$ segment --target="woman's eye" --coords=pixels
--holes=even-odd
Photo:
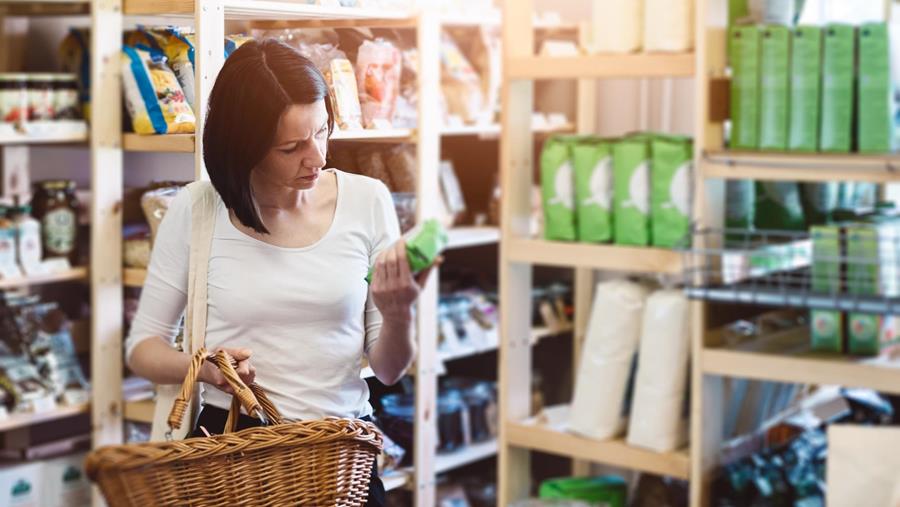
[[[288,154],[293,153],[297,150],[298,146],[299,145],[295,144],[292,147],[288,148],[278,149],[283,153]]]

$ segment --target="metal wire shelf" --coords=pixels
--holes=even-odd
[[[849,224],[815,227],[808,231],[754,231],[738,229],[698,229],[693,234],[693,248],[684,249],[683,281],[686,294],[691,298],[719,302],[885,314],[900,314],[900,222],[883,221],[869,224]]]

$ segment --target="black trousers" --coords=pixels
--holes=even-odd
[[[199,427],[203,427],[211,434],[222,434],[227,420],[228,412],[220,408],[212,406],[203,406],[199,415],[195,426],[190,436],[195,437],[206,436]],[[366,507],[384,507],[386,494],[383,484],[379,476],[376,462],[373,466]],[[261,422],[255,418],[241,414],[238,423],[238,430],[260,426]],[[362,418],[368,421],[369,418]]]

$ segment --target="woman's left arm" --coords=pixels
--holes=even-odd
[[[377,339],[368,351],[369,364],[379,381],[386,385],[392,385],[400,379],[415,357],[416,347],[413,330],[413,311],[412,307],[433,267],[428,268],[415,276],[411,273],[407,259],[405,241],[401,239],[380,254],[376,263],[371,286],[371,296],[382,317],[381,327]]]

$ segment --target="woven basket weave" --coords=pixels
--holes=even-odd
[[[178,428],[203,361],[210,360],[218,366],[235,392],[225,434],[159,443],[146,443],[103,447],[91,453],[86,460],[87,476],[97,482],[109,506],[211,506],[234,505],[275,506],[363,506],[366,502],[373,463],[382,447],[382,438],[375,426],[365,421],[332,418],[286,424],[262,391],[254,384],[245,386],[234,371],[231,358],[222,352],[210,357],[201,349],[194,357],[187,377],[169,420],[170,427]],[[241,404],[249,414],[263,413],[273,425],[232,432]]]

